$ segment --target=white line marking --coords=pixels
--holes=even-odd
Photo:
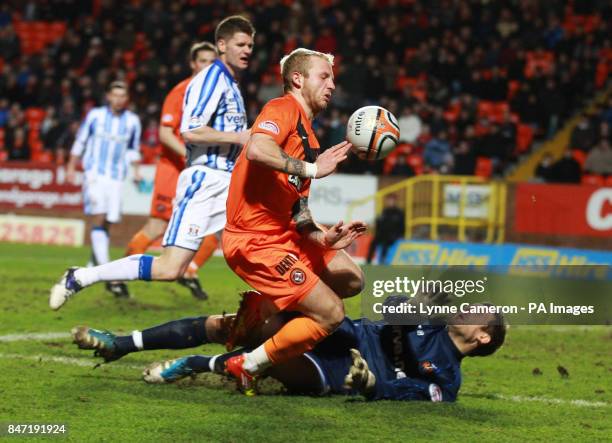
[[[492,394],[491,396],[496,399],[507,400],[515,402],[539,402],[552,404],[569,405],[581,407],[607,407],[612,406],[612,404],[604,402],[583,400],[581,399],[568,400],[552,398],[540,397],[512,396],[509,396],[498,394]]]
[[[43,355],[40,354],[36,355],[8,354],[0,353],[0,359],[13,359],[34,361],[42,363],[51,362],[83,367],[88,367],[93,369],[97,362],[91,359],[81,358],[63,357]],[[113,362],[113,366],[119,366],[130,369],[138,370],[142,371],[145,368],[142,366],[132,365],[121,362]]]
[[[46,332],[44,333],[32,333],[12,334],[4,335],[0,336],[0,342],[30,341],[34,341],[54,339],[59,339],[70,338],[70,334],[66,332]]]

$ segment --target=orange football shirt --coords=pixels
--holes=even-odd
[[[299,199],[309,194],[311,180],[289,175],[255,163],[246,158],[247,144],[240,154],[232,174],[227,203],[227,227],[229,231],[283,232],[294,227],[292,216],[294,206]],[[291,157],[313,162],[319,151],[319,144],[304,109],[290,93],[272,100],[265,105],[252,127],[251,134],[261,133],[269,135]]]
[[[191,77],[189,77],[179,83],[169,92],[164,101],[162,108],[160,120],[160,125],[172,128],[175,135],[181,140],[180,129],[184,96]],[[162,144],[162,156],[169,160],[180,170],[184,169],[185,165],[185,158]]]

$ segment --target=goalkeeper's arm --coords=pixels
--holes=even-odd
[[[345,388],[356,391],[370,400],[378,400],[382,399],[397,400],[416,400],[437,402],[444,401],[455,401],[456,395],[449,391],[430,381],[407,377],[391,380],[378,380],[374,374],[369,368],[367,362],[356,349],[351,349],[352,364],[349,369],[349,373],[345,376]]]

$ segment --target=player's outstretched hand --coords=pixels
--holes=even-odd
[[[345,376],[344,383],[344,388],[351,390],[356,390],[363,395],[367,397],[373,395],[376,383],[376,377],[369,369],[367,362],[361,355],[357,349],[350,349],[352,364],[349,369],[349,373]]]
[[[352,144],[346,141],[344,141],[326,150],[321,154],[318,157],[315,163],[317,167],[317,173],[315,178],[320,178],[325,177],[335,172],[338,164],[347,158],[348,152],[351,148]]]
[[[356,221],[351,222],[345,225],[342,220],[325,232],[324,239],[324,245],[331,249],[337,249],[335,250],[343,249],[350,245],[354,240],[364,234],[367,230],[367,226],[364,222]]]

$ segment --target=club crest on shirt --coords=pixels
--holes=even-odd
[[[258,124],[259,128],[273,133],[277,135],[281,132],[278,125],[274,122],[267,120],[268,121],[263,121]]]
[[[294,284],[299,285],[303,284],[306,280],[306,275],[302,269],[296,268],[297,269],[293,269],[290,275],[290,279]]]
[[[198,236],[200,228],[199,226],[192,224],[188,226],[188,235],[191,236],[195,237]]]
[[[430,361],[424,361],[420,363],[422,372],[426,374],[430,374],[437,370],[437,368],[435,364],[434,364]]]

